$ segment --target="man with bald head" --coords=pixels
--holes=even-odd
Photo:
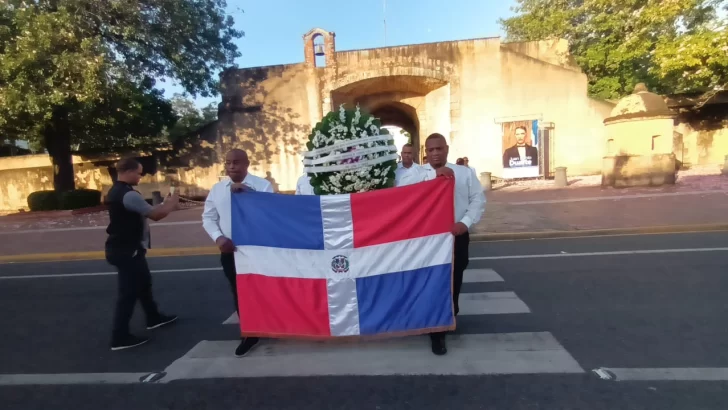
[[[453,302],[455,315],[459,314],[459,296],[463,280],[463,274],[469,263],[469,231],[472,226],[478,223],[483,214],[486,200],[482,186],[472,170],[464,165],[459,165],[448,162],[449,147],[446,139],[442,134],[434,133],[427,137],[425,144],[426,151],[429,161],[423,168],[425,175],[424,180],[430,180],[439,176],[449,168],[454,175],[455,181],[454,199],[455,217],[451,230],[454,237],[453,290]],[[432,352],[437,355],[443,355],[447,353],[444,331],[431,334]]]
[[[212,187],[205,202],[204,210],[202,215],[203,227],[221,251],[221,262],[223,270],[232,291],[235,308],[239,316],[235,263],[234,258],[235,246],[232,241],[231,210],[231,192],[237,192],[245,190],[274,193],[271,183],[263,178],[248,174],[248,168],[250,164],[247,153],[239,149],[233,149],[226,154],[225,161],[225,169],[228,179],[223,179]],[[258,338],[248,337],[243,339],[234,354],[238,357],[244,357],[258,342]]]

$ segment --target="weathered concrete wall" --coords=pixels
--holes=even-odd
[[[674,130],[672,118],[658,117],[659,118],[630,119],[613,122],[606,125],[607,133],[607,143],[605,149],[606,155],[641,155],[668,154],[673,152],[673,134]],[[613,152],[609,152],[610,148]]]
[[[451,147],[451,160],[466,155],[477,169],[500,175],[502,163],[502,132],[498,120],[509,116],[555,123],[555,146],[552,154],[554,166],[567,166],[570,173],[600,173],[604,151],[604,128],[602,122],[613,105],[588,99],[586,77],[573,67],[563,41],[503,44],[498,38],[468,40],[337,52],[327,49],[326,68],[317,68],[309,61],[299,64],[228,71],[222,78],[224,100],[249,108],[223,115],[221,135],[226,143],[236,143],[253,152],[256,172],[270,171],[283,189],[292,189],[301,171],[299,151],[303,148],[308,132],[325,113],[343,103],[353,106],[357,102],[370,111],[389,103],[412,116],[420,141],[412,141],[419,146],[427,135],[437,131],[446,136]],[[249,107],[259,107],[257,113]]]
[[[551,39],[553,40],[503,43],[503,47],[507,49],[548,63],[561,66],[579,72],[579,68],[570,54],[568,41],[563,39]]]
[[[46,155],[32,155],[28,156],[0,158],[0,212],[17,211],[21,209],[28,209],[27,198],[30,193],[43,190],[53,190],[53,172],[50,158]],[[151,198],[153,191],[160,190],[167,193],[172,183],[179,187],[178,191],[181,195],[191,197],[206,195],[212,185],[218,181],[224,170],[221,164],[216,164],[210,167],[197,167],[189,170],[181,169],[166,172],[160,171],[154,174],[145,175],[137,188],[146,198]],[[100,190],[105,196],[113,182],[107,166],[103,165],[96,165],[79,157],[73,157],[76,188],[82,188]]]
[[[320,69],[306,67],[302,64],[293,65],[264,67],[229,73],[223,76],[223,97],[229,107],[220,113],[219,129],[220,145],[219,149],[221,153],[230,148],[237,147],[247,151],[251,160],[251,173],[263,175],[269,170],[282,190],[295,189],[295,184],[303,169],[299,152],[304,149],[310,130],[322,117],[318,95],[318,78],[315,73]]]
[[[677,174],[675,155],[671,154],[639,155],[621,155],[605,157],[603,161],[602,178],[602,185],[622,188],[640,186],[658,186],[675,183]]]
[[[682,122],[675,127],[676,132],[683,134],[684,154],[683,160],[686,165],[723,164],[725,155],[728,155],[728,124],[723,124],[720,128],[712,127],[708,129],[700,129],[700,126]]]

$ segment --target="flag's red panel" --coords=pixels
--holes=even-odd
[[[240,326],[243,334],[251,334],[275,336],[287,335],[308,336],[330,336],[327,284],[325,279],[311,279],[272,277],[255,274],[237,274],[237,284],[240,316]]]
[[[351,194],[351,204],[354,233],[354,248],[363,247],[445,233],[450,231],[454,222],[454,179],[440,177],[431,181],[390,189]],[[443,196],[451,200],[440,200]]]

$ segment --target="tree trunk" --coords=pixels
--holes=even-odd
[[[68,113],[67,107],[59,106],[53,109],[51,121],[46,125],[44,132],[44,138],[46,147],[51,157],[54,173],[54,189],[57,191],[67,191],[75,189],[75,181],[70,144],[70,131]]]

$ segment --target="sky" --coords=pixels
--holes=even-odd
[[[245,36],[236,42],[242,55],[236,62],[241,68],[303,62],[303,35],[311,29],[317,27],[336,33],[336,50],[340,51],[388,46],[499,36],[504,36],[497,19],[511,16],[510,7],[516,4],[514,0],[322,0],[315,1],[301,0],[266,0],[260,1],[228,0],[228,13],[234,17],[237,28],[245,32]],[[159,84],[169,98],[175,93],[181,93],[182,89],[168,82]],[[196,99],[196,106],[202,107],[212,102],[219,102],[219,97]],[[383,20],[386,15],[386,43]]]

